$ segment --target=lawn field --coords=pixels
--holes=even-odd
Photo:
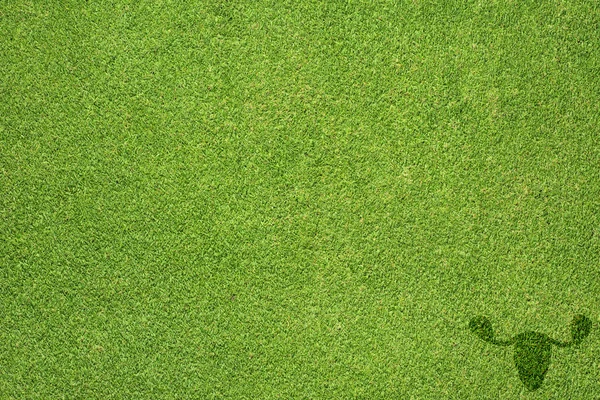
[[[595,1],[255,0],[148,1],[0,0],[0,399],[600,399],[600,3]]]

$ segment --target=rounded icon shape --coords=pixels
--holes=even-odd
[[[484,316],[473,317],[469,323],[469,327],[472,332],[478,336],[483,340],[491,343],[494,339],[494,333],[491,322]]]
[[[592,326],[592,321],[584,315],[579,314],[574,317],[571,323],[571,330],[573,342],[577,344],[579,343],[588,336],[591,330]]]
[[[514,359],[520,379],[530,392],[538,389],[542,384],[549,367],[551,356],[551,341],[547,335],[531,331],[520,334],[516,337]]]

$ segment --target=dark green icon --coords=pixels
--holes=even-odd
[[[560,347],[570,347],[574,345],[578,345],[589,335],[592,325],[592,321],[583,315],[576,315],[571,322],[571,334],[572,340],[568,342],[561,342],[541,333],[530,331],[522,333],[508,340],[500,340],[496,339],[495,334],[489,319],[483,316],[479,316],[472,319],[469,323],[469,329],[483,340],[496,345],[505,346],[515,345],[514,359],[517,369],[519,377],[525,386],[531,391],[538,389],[542,384],[549,367],[551,356],[551,349],[552,345]]]

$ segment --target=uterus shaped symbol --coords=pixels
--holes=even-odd
[[[542,384],[550,365],[552,345],[559,347],[569,347],[580,344],[590,333],[592,325],[591,320],[583,315],[576,315],[571,322],[571,340],[567,342],[562,342],[551,338],[545,334],[532,331],[523,332],[507,340],[497,340],[491,322],[484,316],[479,316],[472,319],[469,323],[469,329],[483,340],[492,344],[502,346],[515,346],[514,353],[514,360],[521,382],[531,391],[537,390]]]

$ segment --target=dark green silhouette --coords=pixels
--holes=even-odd
[[[481,316],[473,318],[469,323],[469,329],[483,340],[496,345],[505,346],[515,345],[514,359],[520,379],[527,388],[531,391],[538,389],[542,384],[550,363],[552,345],[560,347],[568,347],[579,344],[589,335],[592,325],[592,321],[583,315],[576,315],[571,322],[571,334],[572,340],[569,342],[561,342],[541,333],[530,331],[522,333],[508,340],[500,340],[496,339],[491,323],[488,318]]]

